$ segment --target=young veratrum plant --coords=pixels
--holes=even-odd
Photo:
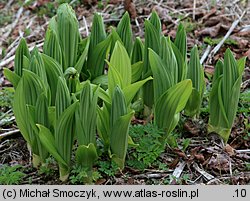
[[[191,51],[190,62],[189,60],[187,74],[187,78],[192,80],[193,88],[192,92],[185,108],[185,114],[192,117],[196,115],[197,117],[199,114],[200,108],[202,101],[204,90],[205,89],[204,72],[202,65],[201,66],[200,61],[197,46],[194,46]]]
[[[80,73],[85,62],[87,56],[89,43],[87,38],[83,40],[80,35],[78,23],[77,19],[73,10],[69,5],[65,3],[60,5],[57,11],[57,15],[50,20],[48,28],[45,39],[43,50],[45,54],[55,59],[58,63],[62,65],[63,73],[69,67],[73,67]],[[83,48],[80,48],[80,44],[83,44]]]
[[[98,132],[106,148],[110,150],[111,154],[110,155],[112,159],[116,162],[122,170],[124,166],[124,162],[126,154],[128,139],[128,129],[130,121],[134,113],[130,108],[131,102],[137,92],[147,81],[153,79],[150,77],[145,79],[137,82],[132,83],[132,75],[131,64],[130,59],[127,52],[125,48],[121,43],[122,42],[117,41],[114,47],[113,52],[111,56],[109,64],[108,79],[108,91],[102,91],[102,95],[100,96],[104,101],[102,108],[98,108],[98,122],[97,124]]]
[[[38,123],[49,127],[48,116],[48,100],[45,86],[39,76],[32,72],[28,70],[23,70],[23,74],[16,89],[14,97],[13,108],[17,124],[24,138],[27,142],[28,146],[31,150],[33,158],[33,166],[36,167],[45,161],[48,156],[48,152],[41,143],[39,137],[39,133],[37,128],[34,124]]]
[[[244,69],[246,57],[236,61],[231,51],[227,48],[224,58],[224,62],[218,61],[216,65],[215,72],[212,84],[212,89],[210,95],[209,103],[210,113],[208,128],[208,132],[214,132],[220,135],[224,142],[227,142],[230,135],[231,129],[236,115],[239,98],[240,91],[240,87],[242,80],[242,76]]]
[[[58,79],[57,90],[55,108],[55,113],[53,122],[55,122],[54,124],[53,133],[49,128],[42,125],[37,123],[37,125],[40,131],[39,133],[39,137],[43,145],[58,162],[60,175],[60,180],[65,181],[69,177],[72,150],[73,142],[75,134],[75,125],[74,121],[75,113],[78,105],[77,101],[71,104],[71,99],[69,91],[67,87],[66,80],[61,77]]]
[[[87,174],[86,182],[91,183],[92,177],[92,167],[94,163],[98,156],[96,149],[96,135],[97,113],[97,105],[98,93],[99,87],[97,86],[92,88],[89,81],[86,81],[84,84],[79,98],[80,104],[76,112],[76,134],[78,143],[78,147],[76,153],[76,160],[78,164]]]
[[[180,112],[184,109],[187,102],[190,96],[192,89],[192,81],[189,79],[184,80],[176,84],[176,80],[178,76],[178,71],[177,66],[172,65],[170,66],[166,66],[164,61],[151,49],[149,49],[149,59],[154,78],[153,82],[154,86],[154,99],[155,103],[154,112],[154,122],[159,129],[163,129],[166,133],[162,136],[163,140],[167,139],[169,144],[174,147],[174,144],[170,142],[172,141],[170,134],[176,126],[179,120],[180,116]],[[171,63],[174,58],[175,57],[168,57],[167,63]],[[172,51],[170,47],[168,47],[168,54],[170,55],[171,51]]]
[[[152,72],[149,61],[149,56],[148,49],[150,48],[156,52],[158,54],[160,50],[160,42],[162,34],[161,33],[161,22],[156,12],[152,12],[150,19],[145,21],[145,42],[144,47],[145,45],[144,52],[144,58],[143,65],[144,65],[142,73],[142,78],[144,79],[149,76],[152,76]],[[154,103],[154,100],[153,81],[148,81],[143,87],[143,97],[144,103],[147,107],[152,108]]]

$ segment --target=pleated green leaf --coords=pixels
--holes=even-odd
[[[215,69],[212,82],[212,85],[214,85],[214,84],[218,78],[222,75],[223,75],[223,71],[224,65],[223,61],[219,60],[218,60],[215,66]]]
[[[96,138],[96,134],[97,114],[97,107],[98,91],[99,87],[92,88],[89,81],[86,81],[81,92],[80,97],[80,106],[77,112],[76,120],[76,124],[78,128],[77,131],[77,138],[80,145],[86,145],[86,146],[90,143],[91,143],[95,144]]]
[[[108,88],[108,75],[106,74],[96,77],[93,81],[92,79],[92,83],[96,85],[100,85],[102,89],[107,90]]]
[[[78,46],[80,38],[78,23],[77,19],[73,10],[68,4],[61,4],[58,9],[57,12],[57,22],[59,38],[62,54],[63,65],[63,69],[65,70],[69,67],[73,67],[76,63],[77,57]]]
[[[122,88],[124,87],[123,84],[121,75],[117,70],[117,69],[112,66],[109,67],[108,76],[108,92],[110,97],[112,97],[114,92],[115,87],[118,85]]]
[[[65,109],[56,122],[55,135],[55,145],[59,154],[61,155],[63,159],[66,163],[68,167],[70,166],[71,156],[73,143],[74,135],[74,124],[75,126],[74,120],[75,112],[77,108],[78,104],[78,102],[75,102],[67,108]]]
[[[147,82],[151,80],[153,80],[153,79],[151,76],[145,79],[134,83],[124,88],[123,89],[124,97],[125,95],[126,105],[128,106],[130,105],[132,101],[136,94],[143,85]]]
[[[111,28],[110,26],[111,32],[108,37],[112,38],[111,39],[110,51],[110,55],[112,55],[115,45],[118,41],[124,46],[124,44],[120,37],[115,28],[111,26]]]
[[[91,143],[86,146],[87,145],[81,145],[77,148],[76,155],[76,160],[78,164],[85,168],[91,169],[95,161],[98,157],[97,151],[94,144],[92,143]]]
[[[187,49],[187,41],[186,32],[184,26],[181,24],[180,23],[177,30],[176,37],[174,43],[181,53],[184,59],[184,61],[186,61]]]
[[[131,64],[138,63],[136,62],[143,61],[144,57],[144,46],[140,38],[138,37],[137,36],[133,45],[131,56]]]
[[[232,88],[239,76],[239,72],[236,60],[234,58],[231,51],[228,48],[225,53],[224,60],[224,67],[222,81],[222,98],[225,110],[226,113],[229,114],[229,111],[232,110],[232,106],[230,103],[232,102],[232,98],[235,98],[231,96],[232,94]],[[235,97],[236,99],[238,98],[236,97]]]
[[[174,84],[173,79],[173,78],[171,75],[171,71],[165,68],[165,65],[159,56],[151,49],[149,49],[149,59],[154,78],[153,84],[154,88],[154,101],[156,102],[160,96]]]
[[[192,91],[192,92],[186,105],[185,110],[185,114],[191,117],[195,116],[195,115],[199,114],[200,110],[201,100],[202,102],[200,94],[194,87]]]
[[[46,77],[46,72],[43,60],[40,53],[39,52],[38,48],[36,47],[32,50],[32,54],[30,62],[29,70],[33,72],[39,76],[42,80],[47,88],[48,85],[47,76]]]
[[[150,48],[156,52],[158,54],[160,49],[161,29],[160,21],[159,20],[156,13],[154,12],[153,11],[150,21],[146,20],[144,24],[145,24],[145,35],[144,54],[144,66],[142,74],[143,79],[147,77],[152,75],[152,73],[149,61],[149,56],[148,49]],[[143,86],[143,96],[144,104],[148,106],[148,107],[152,107],[154,103],[154,96],[153,83],[154,82],[150,81]]]
[[[102,16],[96,13],[95,12],[92,24],[92,26],[90,38],[90,42],[89,53],[92,54],[90,53],[94,52],[95,47],[101,42],[105,40],[106,36],[105,27],[104,25]]]
[[[131,27],[130,18],[128,12],[125,12],[125,13],[122,18],[117,27],[117,30],[116,30],[121,39],[123,43],[125,48],[126,48],[128,55],[130,55],[132,47],[132,31]]]
[[[245,63],[245,58],[243,58],[238,61],[236,61],[231,51],[228,48],[225,53],[224,59],[224,63],[220,61],[217,64],[215,70],[209,102],[210,114],[208,128],[208,132],[215,132],[219,134],[226,143],[230,135],[231,129],[236,115],[238,104],[240,92],[240,87],[242,80],[242,74],[244,69]]]
[[[38,97],[37,102],[35,108],[35,116],[34,121],[35,119],[36,124],[40,124],[46,126],[46,127],[50,127],[48,109],[48,100],[45,93],[43,93]],[[45,148],[41,143],[38,135],[39,135],[38,129],[36,127],[35,131],[37,135],[36,137],[38,142],[39,155],[42,159],[44,163],[45,161],[45,160],[48,156],[48,152]]]
[[[178,81],[178,66],[175,55],[172,49],[170,37],[167,38],[163,36],[161,39],[161,46],[160,50],[159,55],[162,60],[164,64],[164,68],[165,68],[167,72],[170,72],[170,76],[171,74],[173,84],[176,84]]]
[[[110,136],[112,159],[116,162],[120,169],[123,169],[124,167],[125,159],[127,150],[128,142],[128,133],[130,122],[134,114],[133,110],[132,112],[129,113],[125,115],[121,116],[115,121],[111,131],[111,136]]]
[[[158,99],[155,106],[155,124],[159,127],[157,128],[164,129],[165,131],[165,136],[162,137],[166,138],[170,134],[177,124],[178,122],[178,113],[182,111],[184,108],[187,102],[192,91],[192,81],[190,80],[185,80],[178,83],[170,88],[158,98]]]
[[[59,36],[57,32],[57,27],[53,27],[56,23],[55,18],[52,18],[49,24],[48,28],[46,32],[43,49],[44,54],[45,54],[55,59],[58,63],[62,65],[62,52],[59,40]]]
[[[98,133],[100,137],[104,143],[104,144],[107,148],[110,144],[110,113],[106,105],[104,103],[104,106],[102,108],[98,107],[97,112],[98,112],[97,123],[97,127]]]
[[[187,69],[186,61],[185,61],[183,56],[182,55],[180,51],[172,41],[171,43],[172,49],[175,55],[175,57],[177,62],[178,70],[178,82],[182,81],[182,80],[186,79]]]
[[[85,47],[78,60],[74,67],[78,72],[80,74],[82,70],[84,64],[88,55],[86,54],[88,54],[89,44],[90,42],[88,41],[90,41],[88,37],[87,40]]]
[[[121,90],[119,86],[117,85],[114,90],[113,95],[111,107],[111,113],[110,120],[111,118],[110,125],[111,130],[115,123],[118,119],[119,117],[124,115],[127,114],[127,107],[125,98],[124,94]]]
[[[141,77],[143,69],[143,62],[141,61],[139,61],[135,63],[131,66],[132,74],[131,82],[133,83],[139,80]]]
[[[161,22],[159,17],[156,11],[152,11],[152,13],[149,20],[151,24],[155,27],[159,34],[161,33]]]
[[[23,38],[22,37],[19,43],[18,47],[15,54],[14,65],[14,71],[17,75],[21,77],[22,76],[23,66],[23,56],[25,56],[29,59],[30,59],[30,55],[27,45],[26,40]]]
[[[199,55],[197,46],[194,46],[191,51],[190,60],[188,65],[187,78],[192,80],[193,86],[194,89],[186,106],[185,112],[187,115],[192,117],[192,116],[200,114],[199,113],[201,104],[203,96],[205,85],[204,75],[204,71],[202,66],[200,63]]]
[[[70,93],[66,83],[66,81],[63,77],[59,77],[58,80],[56,96],[55,102],[56,112],[56,119],[60,119],[59,118],[67,107],[69,106],[71,101],[70,98]]]
[[[39,142],[38,137],[32,125],[32,123],[36,121],[34,112],[30,113],[29,109],[27,108],[32,107],[36,108],[35,107],[39,98],[41,94],[46,94],[46,88],[40,77],[32,72],[24,69],[23,71],[23,75],[19,82],[14,95],[13,107],[14,115],[15,113],[16,122],[24,138],[28,143],[31,148],[33,154],[39,155],[43,158],[43,155],[40,155],[41,152],[39,152]],[[33,118],[30,120],[28,119]]]
[[[123,45],[118,41],[117,41],[114,48],[113,53],[112,53],[109,65],[116,69],[119,74],[121,75],[122,80],[122,86],[124,87],[129,85],[130,83],[131,85],[131,78],[132,76],[130,59]]]
[[[62,157],[58,152],[56,146],[55,139],[53,135],[49,129],[42,125],[37,124],[38,127],[40,132],[39,133],[39,137],[42,143],[53,157],[61,164],[65,166],[66,169],[68,165]]]
[[[103,41],[94,47],[93,51],[89,51],[87,63],[87,68],[91,76],[91,79],[95,79],[97,77],[101,75],[103,75],[104,71],[105,63],[105,59],[107,59],[110,48],[111,40],[112,39],[111,36],[109,36]]]
[[[30,58],[29,58],[24,55],[23,56],[23,69],[29,69],[30,63]]]
[[[151,71],[149,63],[148,50],[150,48],[156,52],[158,54],[160,50],[160,44],[161,36],[158,29],[154,28],[156,27],[148,21],[146,19],[145,24],[145,37],[144,60],[144,67],[143,76],[146,77],[147,77],[151,75]]]
[[[4,76],[9,80],[15,89],[16,89],[19,82],[21,78],[21,77],[14,72],[7,68],[3,68],[4,72]]]
[[[41,54],[42,60],[43,58],[44,66],[46,73],[47,79],[51,94],[51,105],[54,106],[55,106],[56,93],[57,89],[57,85],[59,77],[63,77],[63,73],[61,65],[54,59],[44,54]]]

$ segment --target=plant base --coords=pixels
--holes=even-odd
[[[208,133],[212,133],[212,132],[216,133],[222,138],[225,143],[227,143],[228,140],[231,132],[231,129],[219,127],[213,126],[209,124],[208,125],[207,130],[208,128]]]

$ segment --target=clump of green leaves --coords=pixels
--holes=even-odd
[[[231,51],[227,49],[224,57],[224,61],[218,61],[216,65],[214,76],[212,84],[212,89],[210,95],[210,103],[209,101],[210,114],[208,128],[208,132],[213,132],[218,133],[225,142],[227,142],[230,135],[231,129],[236,115],[240,93],[240,87],[242,80],[242,75],[244,70],[246,58],[243,58],[237,61],[234,57]]]
[[[21,165],[10,166],[3,164],[5,165],[0,166],[0,185],[15,185],[20,184],[20,183],[26,175],[21,171],[20,171],[22,167]]]

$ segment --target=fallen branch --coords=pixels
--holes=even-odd
[[[23,11],[23,7],[20,7],[16,15],[16,19],[14,21],[11,25],[10,29],[2,36],[3,41],[4,40],[8,38],[10,34],[17,24],[21,15]]]
[[[206,180],[210,181],[211,180],[216,178],[212,175],[208,173],[200,168],[199,167],[197,163],[194,163],[193,166],[196,171],[197,171],[206,178]]]
[[[180,177],[182,172],[183,172],[185,165],[186,167],[186,162],[184,161],[180,162],[179,162],[177,166],[172,175],[172,179],[171,177],[170,182],[171,184],[172,182],[175,178],[179,178]]]
[[[5,137],[15,134],[20,132],[20,130],[18,129],[14,129],[16,130],[12,130],[5,133],[0,134],[0,139],[4,138]]]
[[[226,40],[231,34],[236,27],[239,23],[244,15],[245,15],[246,11],[244,11],[240,17],[239,16],[238,20],[234,21],[230,28],[226,34],[223,38],[214,48],[210,53],[208,57],[211,62],[211,59],[219,50],[222,46]]]
[[[245,149],[247,150],[235,150],[236,153],[250,153],[250,149]]]
[[[1,71],[2,67],[6,66],[8,64],[12,61],[14,60],[15,56],[16,55],[14,55],[10,57],[5,60],[2,60],[0,64],[0,69]],[[42,47],[44,43],[42,43],[44,42],[40,43],[36,45],[29,48],[29,51],[31,51],[35,46],[39,48],[40,47]]]
[[[208,45],[202,57],[201,58],[200,63],[203,64],[203,63],[206,59],[212,48],[210,45]]]

